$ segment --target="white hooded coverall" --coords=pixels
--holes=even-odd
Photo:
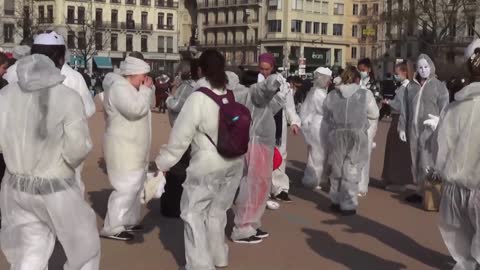
[[[85,113],[81,98],[75,91],[61,84],[64,78],[51,60],[47,56],[35,54],[22,59],[17,63],[19,81],[4,88],[0,93],[0,147],[4,155],[7,169],[1,189],[0,204],[2,215],[2,228],[0,234],[0,241],[2,250],[11,266],[11,270],[47,270],[49,258],[53,251],[56,237],[63,246],[67,259],[64,269],[73,270],[99,270],[100,244],[96,222],[96,215],[80,194],[74,170],[85,158],[92,147]]]

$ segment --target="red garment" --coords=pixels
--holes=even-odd
[[[283,160],[283,158],[279,150],[275,146],[274,150],[273,163],[273,171],[277,170],[282,164]]]

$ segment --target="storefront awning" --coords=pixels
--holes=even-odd
[[[97,67],[97,68],[102,69],[113,69],[112,61],[110,57],[95,56],[94,59],[95,63]]]
[[[71,55],[68,64],[69,62],[70,66],[83,68],[84,66],[85,68],[85,62],[82,56],[79,56]]]

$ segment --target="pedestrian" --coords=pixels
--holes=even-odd
[[[104,137],[104,152],[109,181],[114,189],[109,198],[108,207],[103,229],[101,231],[101,237],[124,241],[131,241],[134,237],[133,232],[143,232],[143,227],[139,224],[141,216],[141,210],[140,197],[146,177],[151,143],[151,114],[150,110],[153,104],[154,95],[153,82],[147,75],[150,71],[150,66],[142,60],[128,55],[120,66],[120,74],[110,73],[106,76],[103,84],[105,89],[104,100],[104,105],[106,116],[106,129]]]
[[[19,60],[26,56],[30,55],[31,48],[25,45],[21,45],[16,47],[13,49],[13,55],[14,59],[18,61]],[[9,66],[7,71],[4,75],[3,78],[9,82],[10,83],[14,83],[18,81],[18,77],[16,72],[17,68],[17,66],[16,61],[14,64]]]
[[[330,196],[332,203],[331,209],[344,215],[355,215],[358,204],[358,190],[363,168],[368,165],[369,148],[368,145],[368,132],[370,120],[378,119],[379,111],[374,97],[371,91],[366,91],[359,86],[360,80],[360,73],[353,67],[347,67],[342,76],[342,84],[336,87],[336,89],[329,93],[324,103],[325,108],[323,121],[328,125],[328,151],[327,162],[331,186],[330,189]]]
[[[328,68],[321,67],[314,70],[314,85],[308,93],[304,103],[301,108],[300,114],[302,121],[302,131],[308,150],[308,156],[307,163],[302,182],[304,186],[314,189],[321,189],[320,184],[326,183],[327,181],[324,168],[325,162],[325,157],[327,153],[326,146],[326,138],[328,130],[323,122],[323,103],[327,96],[327,92],[331,82],[332,71]]]
[[[395,96],[393,100],[384,99],[384,104],[390,106],[392,119],[388,133],[386,142],[384,164],[382,176],[383,179],[386,183],[386,189],[390,191],[405,191],[408,184],[413,183],[412,176],[410,169],[411,165],[411,158],[408,145],[405,144],[406,138],[402,141],[399,136],[399,134],[405,134],[406,127],[403,117],[400,122],[400,113],[405,110],[405,92],[410,81],[408,77],[408,66],[406,62],[402,62],[395,66],[395,79],[400,85],[395,92]]]
[[[199,71],[201,78],[197,83],[200,89],[191,94],[185,103],[176,120],[169,138],[168,144],[162,147],[155,161],[159,170],[163,172],[167,171],[178,162],[191,145],[192,158],[187,171],[187,177],[183,186],[184,190],[181,201],[181,217],[184,222],[184,233],[186,264],[185,270],[213,270],[217,267],[228,267],[228,247],[225,241],[225,227],[227,223],[226,211],[231,207],[243,173],[244,163],[242,155],[226,158],[219,152],[220,138],[220,112],[218,103],[202,91],[213,91],[212,95],[223,97],[222,101],[229,106],[235,105],[227,95],[232,94],[226,90],[228,81],[225,72],[225,59],[218,51],[210,49],[203,52],[199,60]],[[244,102],[235,95],[235,102]],[[239,92],[250,94],[249,89]],[[261,84],[266,85],[275,77]],[[256,89],[252,89],[251,93],[257,93]],[[271,90],[271,98],[276,90]]]
[[[62,84],[65,78],[60,71],[64,61],[64,52],[52,50],[50,59],[46,55],[35,54],[22,58],[17,64],[18,83],[10,84],[0,92],[0,146],[7,165],[7,169],[1,191],[0,204],[3,217],[0,238],[2,250],[12,269],[22,269],[41,270],[46,269],[57,239],[63,247],[67,259],[64,269],[99,270],[100,254],[100,242],[96,225],[96,215],[80,194],[78,184],[75,179],[75,169],[85,159],[92,147],[88,126],[81,98],[74,90],[68,88]]]
[[[8,69],[8,65],[9,65],[7,56],[3,53],[0,52],[0,89],[1,89],[7,85],[8,85],[8,81],[3,78],[6,73]]]
[[[61,68],[61,73],[65,78],[63,84],[69,88],[74,90],[81,96],[87,118],[92,117],[96,110],[95,104],[88,88],[81,74],[73,69],[66,63],[65,59],[66,47],[63,37],[54,32],[39,34],[35,39],[31,51],[32,54],[43,54],[49,56],[58,52],[63,53],[63,65]],[[81,173],[83,169],[84,163],[82,163],[75,169],[76,179],[82,195],[83,196],[85,192],[85,187],[81,177]]]
[[[375,98],[376,102],[380,103],[382,99],[382,95],[378,84],[375,79],[375,75],[373,71],[373,67],[371,62],[369,58],[365,58],[358,62],[358,68],[361,77],[360,86],[364,89],[371,92]],[[369,118],[368,141],[368,153],[366,166],[363,167],[362,175],[361,180],[359,184],[359,196],[363,197],[367,195],[370,178],[370,169],[371,151],[375,148],[376,144],[374,140],[377,130],[378,122],[378,118],[374,119]]]
[[[155,79],[156,83],[155,85],[156,89],[155,96],[156,94],[156,104],[158,108],[160,113],[165,113],[167,109],[166,102],[166,100],[169,96],[170,83],[170,79],[168,75],[164,74],[163,74]]]
[[[455,95],[456,102],[449,104],[442,114],[440,122],[436,131],[436,138],[434,146],[434,167],[436,172],[444,182],[440,208],[440,219],[439,228],[444,241],[451,255],[456,262],[454,269],[472,270],[480,268],[480,203],[480,163],[480,145],[478,141],[480,134],[480,127],[476,124],[480,121],[478,111],[480,91],[480,39],[476,39],[465,49],[465,59],[470,75],[470,83]]]
[[[407,201],[413,203],[421,203],[423,199],[420,194],[423,189],[424,182],[428,175],[428,168],[432,168],[432,153],[427,144],[433,133],[434,128],[438,122],[438,118],[440,114],[449,103],[449,94],[444,83],[437,79],[435,73],[435,66],[431,58],[422,53],[418,58],[417,63],[417,71],[412,82],[408,84],[405,99],[405,110],[401,116],[406,124],[406,128],[405,132],[400,132],[401,141],[409,141],[412,164],[411,168],[414,182],[417,186],[416,193],[411,195],[406,198]]]

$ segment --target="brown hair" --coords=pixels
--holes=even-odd
[[[8,61],[8,57],[4,53],[0,52],[0,65],[8,64],[9,63]]]
[[[351,84],[356,83],[359,78],[360,80],[360,74],[358,70],[353,66],[348,66],[343,72],[341,75],[342,83],[345,84]]]

